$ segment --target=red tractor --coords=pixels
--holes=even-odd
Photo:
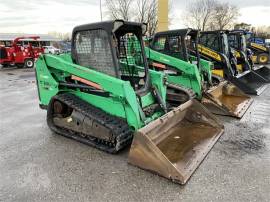
[[[6,67],[10,65],[15,65],[20,68],[26,67],[31,69],[34,65],[35,60],[38,58],[41,53],[44,53],[44,49],[41,47],[33,47],[31,43],[30,44],[29,42],[27,46],[25,46],[18,44],[20,40],[25,39],[30,39],[36,41],[41,37],[37,36],[31,36],[27,37],[19,37],[15,38],[11,46],[12,47],[0,47],[0,64],[4,67]]]

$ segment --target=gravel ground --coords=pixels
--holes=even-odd
[[[226,132],[220,139],[204,161],[185,186],[175,184],[166,179],[127,164],[128,148],[117,155],[110,155],[61,136],[52,134],[46,124],[46,111],[39,109],[34,73],[32,69],[1,69],[0,75],[0,201],[129,201],[261,201],[270,201],[270,91],[270,87],[260,96],[254,97],[255,101],[243,118],[239,121],[229,117],[219,117],[225,125]]]

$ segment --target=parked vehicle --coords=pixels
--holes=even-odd
[[[71,54],[63,54],[59,56],[53,56],[49,54],[45,54],[38,58],[36,70],[38,90],[41,107],[47,109],[47,122],[50,129],[58,134],[68,137],[110,153],[115,153],[132,143],[129,154],[129,163],[144,169],[152,171],[181,184],[185,184],[192,174],[207,155],[218,139],[224,133],[224,127],[211,113],[195,100],[184,89],[182,93],[183,97],[189,96],[184,104],[171,108],[166,102],[166,75],[162,72],[150,70],[146,59],[142,37],[146,29],[146,24],[116,20],[78,26],[74,28],[72,38],[72,49]],[[131,39],[138,41],[136,50],[141,49],[132,56],[128,52],[130,45]]]
[[[154,35],[148,47],[145,48],[146,55],[149,61],[150,68],[159,71],[164,71],[167,75],[167,82],[172,85],[180,85],[191,90],[195,93],[197,99],[210,111],[215,114],[230,116],[241,118],[252,103],[251,97],[242,92],[239,88],[228,81],[221,80],[217,82],[219,79],[213,76],[211,71],[214,64],[199,57],[198,43],[199,30],[189,29],[181,29],[158,32]],[[173,90],[168,87],[167,92],[167,99],[176,100],[177,96],[179,96],[179,92]]]
[[[257,37],[256,36],[253,32],[246,32],[246,36],[248,43],[247,42],[247,47],[253,51],[253,57],[252,59],[254,63],[262,65],[268,64],[268,63],[270,60],[270,50],[267,46],[265,42],[265,39]]]
[[[53,46],[43,46],[44,49],[44,53],[51,54],[60,54],[61,53],[60,49],[56,48]]]
[[[237,61],[237,68],[239,73],[241,73],[245,71],[245,70],[249,70],[253,71],[262,77],[269,82],[270,82],[270,69],[266,66],[265,65],[255,66],[253,62],[253,52],[247,46],[246,32],[243,30],[233,30],[229,32],[228,37],[230,46],[235,50]]]
[[[237,59],[235,53],[229,45],[228,35],[228,31],[220,30],[214,31],[207,31],[201,32],[199,40],[199,50],[201,58],[214,62],[214,67],[212,71],[213,74],[231,82],[247,94],[260,95],[267,87],[267,80],[266,80],[251,69],[248,69],[241,73],[237,72]]]
[[[32,36],[28,37],[19,37],[15,38],[11,46],[12,47],[0,47],[0,64],[4,67],[6,67],[10,65],[15,65],[20,68],[26,67],[31,69],[34,65],[35,60],[39,57],[40,54],[44,52],[44,49],[41,47],[33,47],[31,43],[30,42],[27,46],[23,46],[18,43],[23,39],[31,39],[36,41],[41,37],[37,36]]]
[[[60,43],[59,41],[59,45],[60,47],[61,53],[71,53],[71,42],[65,41],[61,41]]]

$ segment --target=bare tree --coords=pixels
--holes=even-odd
[[[228,3],[222,3],[217,0],[195,0],[189,4],[183,17],[186,25],[192,27],[205,31],[206,29],[210,30],[223,29],[229,29],[233,27],[233,24],[236,19],[239,15],[239,9],[235,6]]]
[[[213,14],[210,21],[210,29],[213,30],[218,30],[229,29],[233,28],[233,26],[234,22],[239,15],[239,9],[235,6],[228,3],[223,3],[217,2],[215,5]]]
[[[259,26],[255,28],[254,29],[253,31],[256,35],[256,37],[265,38],[270,38],[270,26]]]
[[[106,0],[107,6],[108,9],[110,14],[113,19],[122,19],[127,21],[131,19],[132,17],[131,8],[131,4],[135,1],[133,0]]]
[[[152,35],[156,31],[157,23],[157,0],[106,0],[107,6],[110,16],[112,19],[116,19],[131,20],[143,23],[147,23],[148,27],[147,33],[148,35]]]
[[[190,2],[187,7],[186,12],[184,12],[184,16],[183,16],[186,26],[191,27],[195,27],[193,28],[199,29],[203,31],[207,29],[212,17],[214,13],[214,9],[217,3],[217,1],[215,0],[195,0],[197,1]]]
[[[246,22],[240,22],[242,23],[238,23],[234,25],[234,29],[243,29],[249,31],[250,31],[256,35],[256,37],[266,38],[270,38],[270,26],[256,26],[258,27],[253,26],[250,24],[244,23]]]
[[[151,6],[150,7],[149,9],[147,21],[148,23],[148,32],[149,36],[152,36],[155,32],[157,28],[158,21],[157,14],[157,1],[155,0],[151,2],[153,3],[149,5]]]
[[[137,0],[137,8],[138,12],[135,13],[138,13],[137,17],[135,17],[135,21],[137,21],[143,23],[147,23],[148,27],[147,34],[151,36],[152,35],[155,33],[157,25],[157,0]]]
[[[237,23],[234,25],[234,29],[237,29],[235,30],[240,29],[251,30],[252,29],[251,24],[246,24],[248,23],[240,22],[242,23]]]

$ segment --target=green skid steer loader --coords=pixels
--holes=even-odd
[[[253,100],[234,85],[226,81],[219,82],[219,85],[213,85],[211,72],[213,63],[199,58],[197,45],[198,35],[199,31],[192,29],[181,29],[179,30],[172,30],[163,32],[159,32],[154,35],[148,47],[145,48],[150,67],[157,71],[162,71],[166,73],[168,80],[167,99],[170,101],[177,101],[177,96],[180,94],[174,89],[170,89],[171,86],[180,85],[192,90],[195,94],[197,99],[201,101],[211,112],[221,115],[226,115],[241,118],[250,106]]]
[[[237,68],[237,60],[235,55],[229,45],[228,38],[228,31],[218,30],[214,31],[205,31],[200,33],[199,42],[199,51],[202,58],[214,62],[214,68],[212,72],[215,75],[219,76],[232,83],[244,92],[248,94],[255,95],[260,95],[267,87],[267,80],[262,77],[250,69],[247,70],[242,73],[238,73]]]
[[[247,42],[246,35],[247,33],[243,30],[233,30],[228,33],[228,35],[229,45],[235,50],[237,61],[237,71],[241,73],[247,70],[249,70],[253,71],[262,77],[269,82],[270,82],[270,68],[264,65],[256,66],[255,67],[252,58],[253,58],[253,54],[251,50],[247,48]]]
[[[40,55],[36,65],[36,74],[40,104],[41,108],[47,109],[47,122],[50,129],[57,134],[68,137],[110,153],[115,153],[132,143],[129,154],[129,163],[144,169],[149,170],[181,184],[185,184],[224,131],[223,125],[206,109],[200,103],[186,95],[189,99],[181,105],[176,107],[168,107],[166,103],[166,75],[149,69],[145,55],[142,35],[147,27],[143,24],[116,20],[83,25],[75,27],[72,34],[72,49],[71,54],[53,55]],[[129,37],[136,38],[141,51],[134,56],[128,55]]]

